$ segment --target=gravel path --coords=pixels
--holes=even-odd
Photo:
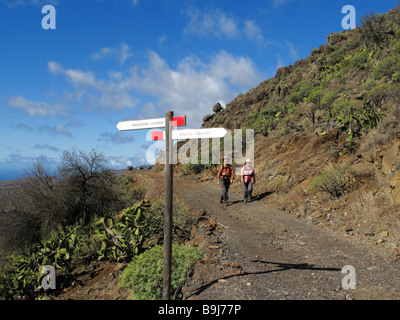
[[[174,178],[174,193],[181,197],[195,210],[205,209],[210,216],[215,218],[223,230],[219,236],[220,259],[216,262],[197,266],[197,272],[203,274],[203,278],[189,283],[190,299],[236,299],[245,300],[272,299],[289,300],[322,299],[326,300],[347,299],[400,299],[400,273],[399,262],[372,251],[361,244],[327,230],[319,229],[314,226],[289,215],[275,212],[269,209],[267,205],[258,200],[246,204],[241,201],[241,196],[230,192],[230,205],[226,207],[218,202],[220,191],[218,187],[207,183],[198,183],[182,179]],[[344,277],[350,278],[349,271],[342,273],[343,267],[349,265],[355,268],[355,289],[343,288],[342,281]],[[236,266],[237,271],[233,271],[232,266]],[[223,273],[223,268],[227,268],[227,273]]]

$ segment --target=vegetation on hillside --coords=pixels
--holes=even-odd
[[[328,35],[327,44],[311,50],[311,55],[305,59],[297,61],[294,65],[280,68],[273,79],[267,80],[245,94],[240,95],[223,109],[212,115],[206,117],[205,127],[222,126],[232,129],[241,128],[255,129],[255,135],[269,136],[315,134],[322,136],[334,131],[345,137],[338,155],[355,151],[354,138],[362,136],[377,128],[384,122],[386,127],[394,127],[400,118],[400,9],[395,9],[384,15],[373,14],[362,16],[362,26],[356,29]]]
[[[331,34],[328,38],[327,44],[311,50],[311,55],[304,60],[300,60],[293,65],[279,69],[274,79],[267,80],[244,95],[240,95],[222,110],[212,116],[208,116],[203,126],[223,126],[231,128],[254,128],[257,134],[268,136],[272,134],[309,133],[314,132],[320,134],[337,128],[351,137],[360,135],[369,129],[377,127],[382,121],[384,116],[391,108],[391,104],[399,105],[400,87],[400,10],[394,10],[384,15],[365,15],[362,19],[362,26],[354,30]],[[243,119],[243,109],[247,110]]]
[[[8,210],[22,218],[20,230],[14,230],[17,237],[24,232],[30,234],[20,246],[0,262],[0,299],[35,299],[46,294],[58,294],[74,280],[71,272],[84,268],[95,261],[129,261],[163,242],[163,199],[156,200],[151,203],[144,201],[145,191],[142,187],[134,184],[135,180],[129,175],[118,178],[106,167],[106,160],[102,153],[93,150],[89,153],[73,151],[64,152],[61,164],[54,173],[47,169],[45,161],[34,161],[25,182],[18,186],[17,193],[7,195],[10,202]],[[193,221],[193,217],[181,201],[175,200],[173,210],[174,220],[173,241],[182,246],[188,238]],[[57,289],[45,291],[43,287],[44,279],[43,266],[51,266],[55,268],[57,276]],[[183,278],[195,261],[188,262],[179,260],[181,271],[179,283],[173,289],[179,291],[184,282]],[[159,277],[153,274],[158,269],[146,270],[148,276]],[[129,282],[129,276],[125,276],[125,281]]]

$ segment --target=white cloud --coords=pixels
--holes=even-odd
[[[143,118],[155,118],[160,116],[160,113],[156,105],[152,102],[146,102],[141,108],[139,112],[142,116],[143,114]]]
[[[117,59],[120,63],[122,65],[124,64],[126,60],[133,56],[128,45],[125,43],[121,43],[119,47],[117,48],[112,48],[104,47],[102,48],[97,52],[92,55],[93,60],[94,59],[99,60],[103,59],[107,57],[113,57]]]
[[[99,137],[98,141],[103,141],[107,143],[119,144],[130,143],[131,143],[136,140],[132,135],[123,134],[119,132],[113,133],[105,132],[100,134],[100,139]]]
[[[189,56],[178,62],[176,68],[172,67],[154,51],[149,51],[147,65],[143,66],[136,65],[126,72],[114,71],[108,73],[108,79],[98,80],[93,73],[79,70],[65,69],[55,62],[49,62],[48,69],[54,74],[62,75],[75,86],[75,90],[80,90],[80,102],[90,99],[91,104],[99,108],[110,108],[118,110],[135,107],[138,105],[139,98],[144,100],[145,95],[150,96],[138,111],[144,115],[161,115],[168,109],[173,109],[176,115],[187,115],[189,126],[200,126],[204,115],[209,114],[213,105],[219,101],[231,101],[237,94],[247,91],[263,80],[251,58],[240,56],[235,56],[225,51],[221,51],[211,56],[208,61],[204,61],[195,56]],[[71,93],[70,98],[75,96]],[[86,92],[82,93],[83,88]]]
[[[4,101],[9,107],[21,109],[26,113],[31,116],[37,116],[44,117],[51,116],[64,117],[69,116],[67,112],[68,108],[67,106],[59,104],[51,104],[43,102],[36,102],[25,98],[19,95],[16,95]]]
[[[278,69],[285,66],[285,63],[281,56],[282,55],[278,55],[278,59],[276,69]]]
[[[165,34],[162,35],[162,36],[157,39],[158,45],[161,47],[167,39],[167,35]]]
[[[36,145],[31,148],[34,149],[39,149],[48,150],[56,152],[60,151],[57,147],[46,144],[36,144]]]
[[[120,156],[115,156],[109,157],[109,162],[112,167],[116,169],[124,169],[128,166],[134,166],[134,167],[145,164],[147,162],[143,154],[138,153],[133,156],[134,157]]]
[[[195,57],[188,57],[180,61],[176,69],[170,68],[166,62],[156,53],[152,51],[149,54],[149,65],[145,68],[140,70],[137,67],[131,70],[131,75],[129,79],[132,86],[143,93],[155,96],[158,100],[158,105],[164,109],[171,108],[175,110],[175,114],[187,115],[188,119],[188,125],[199,126],[204,115],[210,113],[213,105],[217,102],[222,100],[227,101],[231,100],[239,93],[245,91],[259,83],[263,79],[258,73],[254,64],[250,58],[242,57],[237,57],[224,51],[219,52],[212,57],[208,63],[201,61]]]
[[[186,16],[189,17],[189,23],[184,29],[184,34],[205,37],[213,36],[213,37],[233,39],[242,39],[244,38],[252,41],[259,45],[271,44],[270,41],[265,40],[261,28],[256,24],[255,20],[248,20],[242,21],[225,13],[218,9],[210,10],[202,12],[201,10],[191,8],[183,11]]]
[[[36,125],[32,126],[25,123],[20,123],[11,126],[18,130],[22,129],[23,130],[41,133],[47,133],[52,136],[56,136],[61,135],[70,137],[71,135],[70,131],[67,128],[64,124],[59,124],[54,126],[46,125]]]
[[[98,80],[92,72],[88,71],[83,71],[75,69],[65,69],[58,63],[52,61],[48,63],[48,68],[50,72],[56,75],[62,75],[75,86],[76,92],[74,93],[66,93],[66,96],[71,98],[76,97],[79,102],[82,102],[85,96],[89,99],[88,104],[88,108],[92,105],[100,109],[111,109],[120,110],[124,108],[130,108],[135,107],[138,101],[132,97],[122,79],[122,74],[118,72],[110,73],[108,78],[110,78],[108,83],[102,80]],[[100,92],[100,96],[93,95],[88,93],[90,89],[95,90]]]
[[[206,12],[202,12],[198,9],[189,9],[184,12],[189,18],[189,23],[184,30],[184,33],[202,36],[207,36],[211,35],[220,37],[236,38],[239,34],[237,23],[234,18],[230,17],[219,9],[211,10]]]
[[[258,43],[262,43],[264,41],[262,33],[260,28],[256,25],[254,20],[248,20],[244,22],[244,29],[243,31],[246,36],[250,39]]]
[[[59,135],[70,136],[71,136],[71,134],[68,129],[67,129],[65,125],[61,124],[54,126],[44,126],[43,129],[49,132],[52,132]]]
[[[298,55],[297,51],[294,45],[294,44],[289,41],[285,41],[285,44],[289,51],[289,54],[290,58],[297,60],[301,59],[300,58]]]
[[[98,82],[92,72],[84,72],[79,70],[67,69],[63,69],[62,66],[55,62],[51,61],[48,64],[48,68],[50,72],[57,75],[57,74],[61,74],[63,75],[75,85],[85,85],[93,87],[100,87],[102,82]]]
[[[210,64],[209,68],[212,74],[218,79],[226,79],[230,83],[237,86],[242,88],[251,86],[257,84],[257,80],[261,80],[260,76],[257,72],[256,67],[252,60],[247,57],[237,57],[230,54],[225,51],[221,51],[216,55],[214,56]]]

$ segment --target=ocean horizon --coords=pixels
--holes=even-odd
[[[24,169],[10,168],[0,168],[0,181],[2,181],[13,180],[22,178],[22,177],[24,173]]]
[[[21,168],[0,168],[0,181],[5,181],[18,179],[22,178],[25,174],[25,169]],[[133,167],[133,170],[135,170],[139,167],[144,168],[148,168],[153,167],[153,165],[143,164],[145,165],[140,165]],[[111,170],[116,171],[126,170],[124,169],[126,168],[111,168]]]

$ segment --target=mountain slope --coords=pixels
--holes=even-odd
[[[266,80],[245,94],[241,94],[223,109],[215,105],[213,114],[204,117],[203,127],[223,127],[231,129],[255,129],[255,167],[258,177],[256,193],[265,195],[274,192],[264,200],[283,210],[321,226],[329,226],[360,237],[374,245],[382,246],[398,254],[400,246],[398,232],[400,225],[399,211],[400,197],[400,129],[398,125],[400,117],[400,9],[393,9],[386,14],[365,16],[362,27],[353,30],[330,34],[327,38],[327,43],[311,51],[311,55],[291,66],[280,68],[274,78]],[[237,183],[233,188],[241,189]]]

